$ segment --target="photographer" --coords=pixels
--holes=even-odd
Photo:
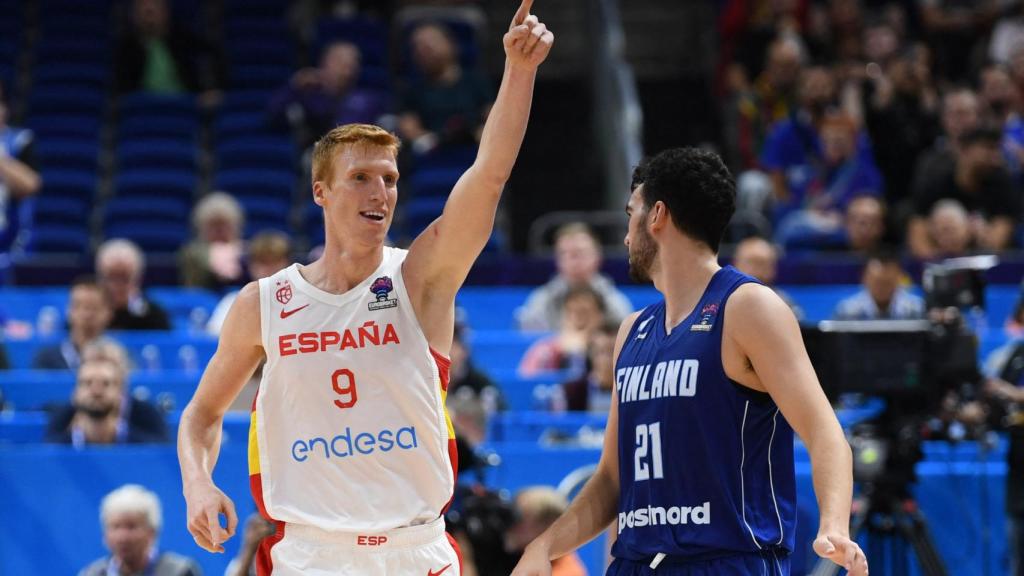
[[[1001,417],[1002,423],[1008,429],[1009,440],[1006,505],[1009,522],[1009,544],[1011,560],[1011,575],[1024,576],[1024,340],[1017,340],[993,352],[986,364],[987,379],[985,389],[988,396],[996,402],[995,415]]]

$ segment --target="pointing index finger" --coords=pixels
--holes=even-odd
[[[514,16],[513,21],[513,26],[519,25],[523,23],[529,14],[534,0],[522,0],[521,4]]]

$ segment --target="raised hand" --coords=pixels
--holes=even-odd
[[[509,65],[534,69],[542,63],[549,53],[554,40],[554,35],[536,16],[529,13],[534,0],[523,0],[512,21],[508,32],[504,35],[503,42]]]

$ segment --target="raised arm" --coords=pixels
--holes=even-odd
[[[807,446],[811,458],[813,483],[820,510],[818,534],[813,546],[816,553],[843,566],[854,576],[866,576],[867,560],[857,544],[849,539],[849,522],[852,497],[852,462],[851,451],[836,417],[820,386],[804,346],[797,322],[787,305],[770,289],[760,285],[748,284],[737,289],[726,307],[726,336],[747,359],[759,381],[778,406],[783,415]]]
[[[542,534],[527,547],[512,576],[551,576],[551,561],[572,552],[607,528],[614,519],[618,505],[619,487],[617,393],[612,393],[612,401],[606,426],[602,453],[597,469],[563,515]],[[614,368],[624,342],[639,312],[628,315],[621,325],[616,340],[613,359]]]
[[[213,484],[212,475],[219,454],[223,416],[264,357],[261,339],[259,289],[255,281],[243,288],[228,314],[221,332],[218,348],[206,369],[196,392],[181,416],[178,438],[178,454],[187,509],[188,529],[199,546],[211,552],[223,552],[223,543],[235,533],[237,518],[232,501]],[[227,520],[227,531],[220,525],[219,514],[224,514]]]
[[[496,209],[504,186],[509,177],[523,140],[531,107],[536,70],[549,53],[554,35],[529,12],[533,0],[523,0],[503,40],[506,58],[503,76],[497,96],[484,127],[475,162],[461,177],[450,194],[442,214],[414,241],[404,267],[404,275],[411,291],[415,293],[430,292],[432,300],[452,299],[492,233]]]

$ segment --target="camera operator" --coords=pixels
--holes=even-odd
[[[1024,576],[1024,340],[1017,340],[993,352],[986,364],[987,378],[985,388],[986,393],[996,404],[993,413],[1007,429],[1009,437],[1006,502],[1009,525],[1011,572],[1012,576]]]

